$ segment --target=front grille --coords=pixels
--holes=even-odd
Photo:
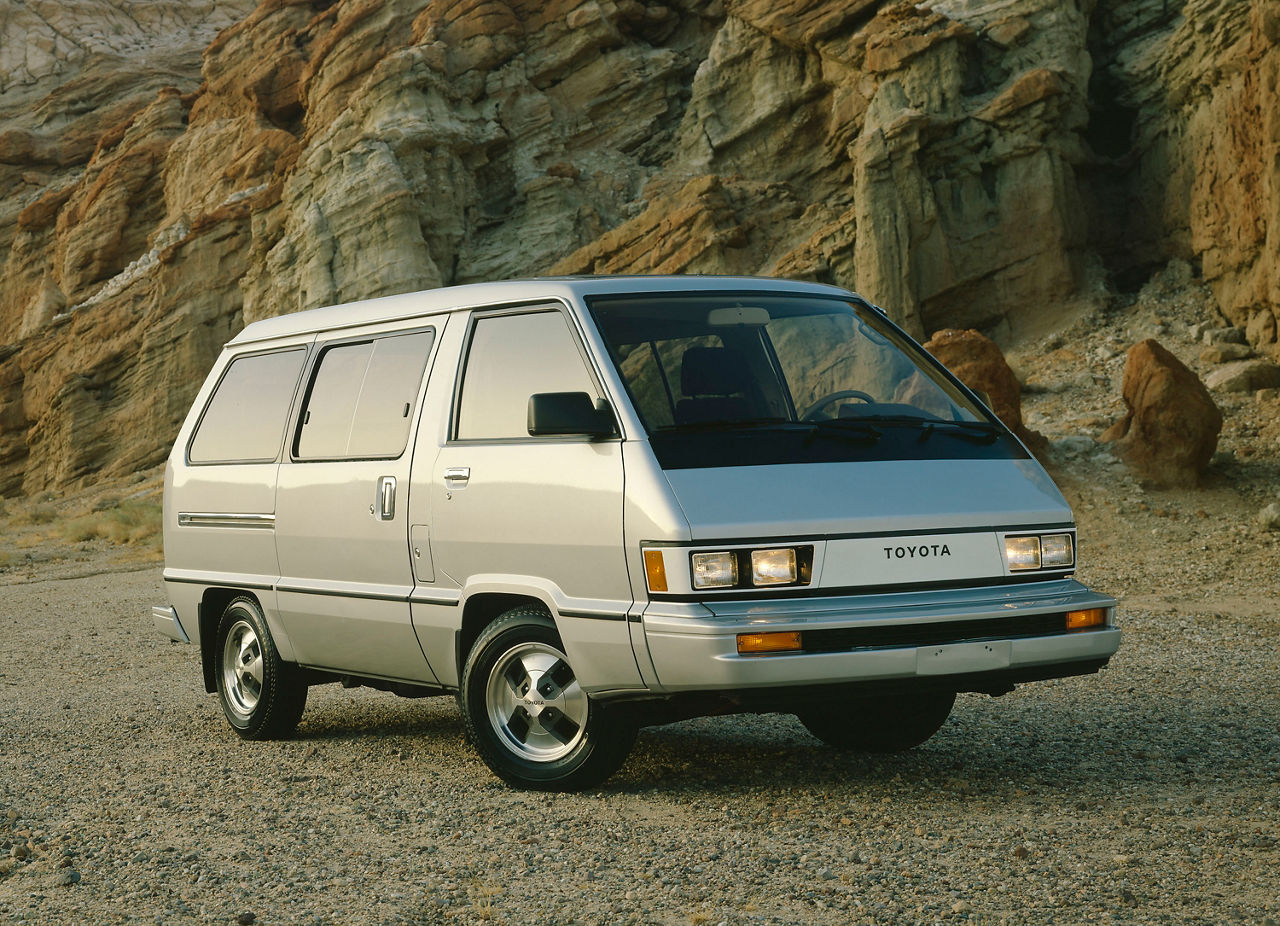
[[[802,633],[802,647],[805,652],[836,652],[857,649],[928,646],[996,638],[1002,639],[1034,637],[1066,633],[1065,613],[1022,615],[985,619],[885,625],[808,631]]]

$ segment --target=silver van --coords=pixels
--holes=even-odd
[[[729,711],[792,712],[817,738],[843,750],[896,751],[922,743],[944,724],[958,692],[1008,693],[1018,683],[1096,672],[1118,648],[1114,600],[1075,582],[1076,533],[1069,505],[1027,449],[962,385],[874,306],[841,288],[781,280],[711,277],[600,277],[480,284],[370,300],[254,322],[224,348],[181,429],[167,466],[164,508],[166,606],[152,609],[159,631],[200,648],[206,690],[218,693],[229,724],[247,740],[288,736],[299,723],[310,684],[366,685],[408,696],[456,694],[474,748],[497,776],[520,787],[565,791],[600,783],[625,761],[639,726]]]

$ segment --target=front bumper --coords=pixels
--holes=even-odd
[[[646,640],[661,692],[722,691],[912,679],[966,690],[968,681],[997,678],[1052,678],[1096,670],[1117,651],[1122,633],[1113,626],[1116,601],[1069,579],[1015,585],[817,598],[785,598],[751,601],[651,602],[642,616]],[[799,631],[805,640],[823,640],[823,650],[764,656],[740,656],[737,651],[738,632]],[[1107,626],[1089,630],[1022,633],[1010,630],[1012,620],[1090,608],[1107,608]],[[863,645],[871,628],[870,636],[922,641]],[[840,638],[843,631],[853,643],[833,648],[828,641]]]

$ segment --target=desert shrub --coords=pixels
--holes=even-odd
[[[53,505],[45,503],[38,503],[15,515],[12,520],[15,525],[32,525],[47,524],[53,522],[58,516],[57,510]]]
[[[70,542],[79,542],[97,539],[104,539],[118,544],[143,542],[157,536],[161,528],[161,507],[157,502],[143,501],[127,501],[115,507],[95,512],[85,516],[69,520],[62,525],[61,532],[64,539]]]
[[[105,496],[95,501],[92,507],[92,512],[100,512],[116,508],[120,505],[120,499],[114,496]]]

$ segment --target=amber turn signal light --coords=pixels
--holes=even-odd
[[[1077,630],[1103,626],[1106,624],[1107,613],[1105,608],[1094,608],[1083,610],[1066,612],[1066,630]]]
[[[740,655],[763,655],[799,651],[801,647],[801,632],[764,632],[762,633],[743,633],[737,635],[737,650]]]
[[[648,589],[652,592],[664,592],[668,590],[663,554],[661,550],[648,549],[644,551],[644,562]]]

